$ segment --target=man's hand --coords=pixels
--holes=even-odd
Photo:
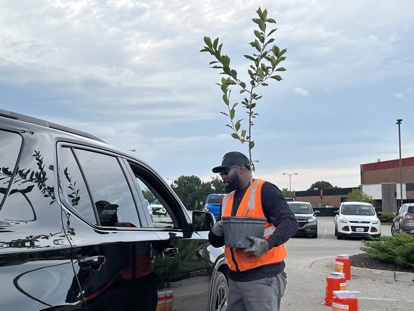
[[[251,247],[245,249],[244,251],[252,254],[256,256],[257,257],[269,250],[269,246],[268,242],[264,239],[262,239],[254,237],[247,237],[247,239],[254,243],[253,244]]]
[[[211,232],[215,235],[219,237],[223,236],[224,234],[224,232],[223,221],[220,220],[215,223],[211,229]]]

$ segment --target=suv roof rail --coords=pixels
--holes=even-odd
[[[91,134],[68,127],[58,124],[46,121],[47,120],[40,119],[33,117],[13,112],[0,109],[0,117],[4,117],[21,121],[38,125],[62,131],[67,132],[78,135],[95,140],[106,143],[106,142],[99,138]]]

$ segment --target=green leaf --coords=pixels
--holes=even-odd
[[[235,109],[230,109],[230,119],[233,120],[235,116]]]
[[[251,141],[249,144],[249,150],[253,149],[255,145],[254,141]]]
[[[256,39],[254,42],[250,42],[250,45],[255,48],[257,48],[255,49],[259,52],[261,52],[261,49],[260,44]]]
[[[280,67],[275,70],[277,71],[285,71],[287,70],[283,67]]]
[[[276,25],[276,20],[272,18],[268,18],[267,20],[266,18],[266,22],[271,23],[275,23]]]
[[[231,77],[234,79],[237,79],[237,71],[235,70],[231,70],[231,73],[230,71],[231,75],[230,73]]]
[[[276,28],[274,29],[272,29],[267,36],[269,37],[278,29]]]
[[[236,133],[232,133],[231,136],[235,139],[240,140],[240,138],[238,134]]]
[[[229,67],[230,63],[230,59],[227,55],[223,55],[222,58],[222,63],[224,67]]]
[[[258,40],[262,43],[264,42],[264,38],[262,33],[260,31],[256,30],[254,30],[254,33]]]
[[[211,48],[212,46],[212,42],[210,38],[210,37],[205,36],[204,39],[205,44],[209,47]]]
[[[246,130],[242,130],[241,135],[242,138],[245,138],[246,134]]]
[[[253,57],[249,55],[244,55],[244,57],[254,62],[257,60]]]
[[[213,45],[214,49],[218,50],[217,49],[218,43],[219,42],[219,38],[216,38],[214,41]]]
[[[282,79],[280,75],[276,75],[269,77],[273,79],[274,79],[278,81],[281,81]]]
[[[240,120],[235,123],[235,127],[236,131],[239,131],[241,125]]]
[[[229,106],[229,100],[226,94],[223,94],[222,98],[224,103],[228,106]]]
[[[264,32],[266,31],[266,27],[265,23],[261,20],[259,20],[258,23],[258,25],[261,31]]]

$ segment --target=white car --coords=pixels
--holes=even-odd
[[[358,202],[342,202],[334,219],[335,225],[335,234],[338,240],[346,236],[363,237],[369,236],[374,237],[381,237],[381,223],[377,215],[374,207],[370,203]]]

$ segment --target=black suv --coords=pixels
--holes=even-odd
[[[226,276],[228,270],[222,248],[214,248],[208,242],[207,234],[214,221],[213,214],[199,211],[187,212],[180,200],[171,189],[151,167],[127,153],[110,146],[92,135],[42,120],[0,109],[0,283],[0,310],[168,310],[225,310],[228,290]],[[148,204],[156,200],[165,208],[166,214],[151,215]]]

